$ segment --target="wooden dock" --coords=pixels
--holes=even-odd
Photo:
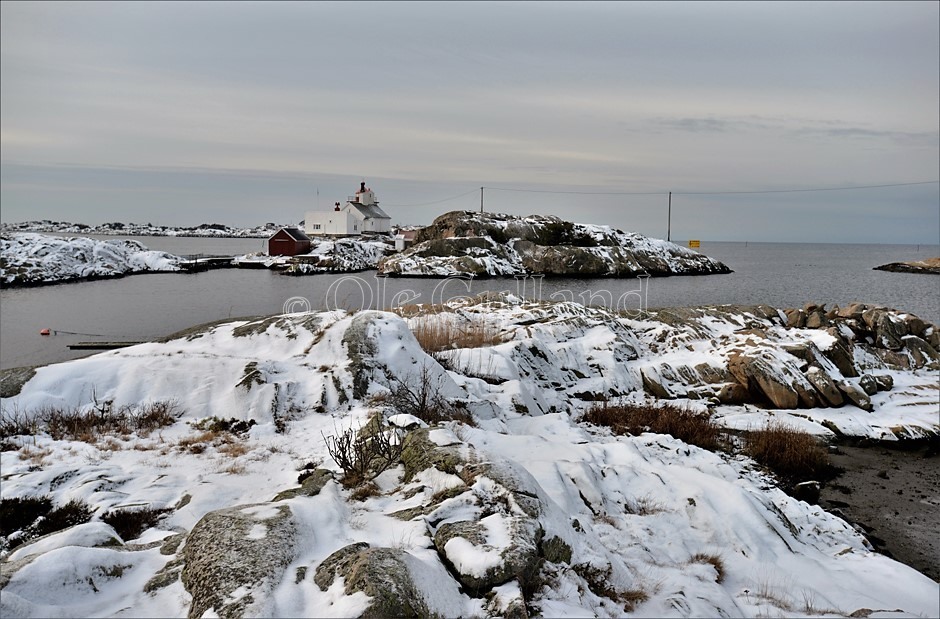
[[[207,271],[213,269],[232,268],[236,265],[233,264],[234,256],[220,256],[196,254],[197,255],[182,256],[183,260],[178,264],[183,271],[192,272]]]
[[[145,342],[138,341],[108,342],[106,341],[90,342],[86,341],[68,345],[69,350],[106,350],[122,348],[137,345]]]

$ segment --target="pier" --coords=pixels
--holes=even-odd
[[[212,269],[231,268],[235,267],[233,256],[225,256],[194,254],[196,255],[181,256],[182,260],[179,264],[182,271],[189,272],[194,272],[207,271]]]
[[[106,341],[92,342],[86,341],[68,345],[69,350],[106,350],[117,349],[145,343],[141,341],[133,341],[111,342]]]

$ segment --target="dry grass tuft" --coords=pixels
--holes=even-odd
[[[220,468],[218,472],[223,473],[235,475],[241,475],[247,473],[247,467],[243,464],[237,461],[231,463],[224,467]]]
[[[638,605],[649,600],[649,594],[641,589],[632,589],[620,592],[619,593],[619,601],[624,603],[624,611],[629,613],[634,611],[637,605]]]
[[[434,316],[422,316],[412,321],[411,329],[419,343],[425,351],[431,354],[446,350],[466,348],[471,349],[492,346],[502,342],[498,328],[484,319],[471,321],[465,324],[458,324],[453,320],[444,319]]]
[[[51,454],[52,450],[46,447],[42,447],[42,448],[27,444],[20,448],[18,456],[22,460],[26,460],[36,467],[42,467],[45,463],[45,458]]]
[[[651,515],[667,511],[665,504],[654,500],[648,495],[626,501],[625,506],[626,513],[636,515],[644,516]]]
[[[725,445],[720,427],[712,420],[709,414],[696,412],[687,408],[669,404],[652,405],[648,404],[625,404],[611,405],[605,402],[599,406],[592,408],[583,416],[582,420],[592,424],[610,427],[614,433],[636,435],[647,432],[671,435],[675,438],[696,446],[713,451],[722,450]]]
[[[748,432],[745,438],[744,452],[761,464],[769,468],[780,477],[789,482],[796,482],[819,478],[828,474],[831,468],[828,455],[814,436],[804,431],[792,428],[778,421],[772,421],[763,428]]]
[[[715,569],[717,573],[716,582],[720,584],[724,581],[726,573],[724,564],[722,560],[718,555],[702,553],[697,553],[690,558],[690,563],[703,563],[712,565]]]

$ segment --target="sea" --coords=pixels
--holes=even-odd
[[[224,269],[195,273],[161,273],[136,275],[115,279],[0,290],[0,368],[42,365],[85,356],[95,351],[70,351],[67,346],[81,341],[144,341],[161,338],[193,326],[217,320],[317,309],[385,309],[395,305],[440,302],[485,291],[507,291],[530,300],[568,300],[626,310],[721,304],[766,304],[782,308],[801,307],[808,303],[844,306],[854,301],[887,305],[940,325],[940,276],[876,271],[872,267],[891,262],[916,260],[940,256],[939,245],[897,245],[713,242],[703,241],[698,251],[728,264],[733,274],[636,279],[509,278],[489,279],[428,279],[376,277],[376,272],[290,276],[263,269]],[[264,250],[264,239],[226,239],[183,237],[132,237],[152,249],[183,255],[237,255]],[[39,335],[47,327],[52,335]]]

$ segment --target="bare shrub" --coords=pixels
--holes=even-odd
[[[829,474],[831,467],[828,456],[815,437],[807,432],[790,427],[779,421],[771,421],[761,429],[749,431],[745,437],[744,448],[745,453],[771,470],[784,480],[792,483],[821,477]]]
[[[134,427],[137,432],[147,432],[158,429],[171,426],[181,417],[183,413],[178,401],[174,400],[162,400],[143,404],[134,413]]]
[[[416,374],[410,376],[403,380],[398,380],[389,397],[389,402],[398,412],[412,415],[431,425],[451,419],[457,419],[469,425],[476,425],[469,412],[454,405],[442,393],[445,380],[444,376],[436,376],[432,373],[430,364],[423,364]]]
[[[330,456],[343,471],[344,475],[342,482],[345,487],[356,486],[370,481],[400,460],[403,449],[404,429],[386,426],[377,420],[372,432],[367,433],[351,428],[337,435],[323,437]]]
[[[6,439],[15,436],[34,436],[39,432],[40,424],[35,415],[30,415],[19,409],[15,402],[11,405],[0,408],[0,438]]]
[[[30,412],[21,412],[16,408],[0,410],[0,437],[20,435],[35,435],[44,430],[55,440],[79,440],[92,443],[97,442],[103,435],[114,434],[126,435],[136,432],[144,434],[156,429],[172,425],[182,413],[177,402],[173,400],[151,402],[135,407],[127,405],[116,408],[111,400],[100,401],[95,397],[90,407],[86,409],[49,405]]]
[[[610,427],[614,433],[636,435],[646,432],[670,435],[687,443],[706,449],[714,451],[723,449],[725,444],[721,430],[708,413],[699,413],[688,408],[669,404],[652,405],[627,403],[614,405],[605,402],[591,409],[581,419],[592,424]]]

